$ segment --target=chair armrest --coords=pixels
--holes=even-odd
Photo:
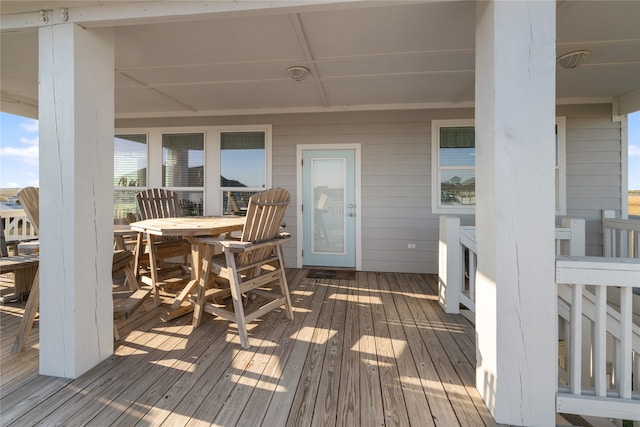
[[[282,244],[290,239],[290,233],[280,233],[276,238],[260,242],[245,242],[236,240],[224,239],[220,239],[213,237],[199,237],[195,240],[199,243],[212,244],[222,248],[225,250],[229,250],[233,252],[244,252],[253,250],[264,247]]]

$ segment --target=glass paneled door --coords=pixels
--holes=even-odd
[[[355,217],[356,213],[355,198],[355,151],[348,149],[342,150],[306,150],[302,151],[303,163],[302,177],[303,195],[303,265],[311,266],[355,267]]]

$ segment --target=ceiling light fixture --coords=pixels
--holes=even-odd
[[[301,81],[305,79],[309,73],[311,71],[307,68],[302,66],[292,66],[286,69],[286,71],[288,76],[292,79],[296,81]]]
[[[574,69],[581,65],[585,63],[591,52],[587,50],[580,50],[563,54],[557,58],[557,64],[566,69]]]

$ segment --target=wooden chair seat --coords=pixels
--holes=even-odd
[[[197,237],[196,242],[205,246],[205,251],[202,263],[202,272],[195,303],[193,323],[194,327],[199,326],[203,311],[226,319],[237,324],[242,348],[249,348],[247,324],[269,312],[283,306],[288,318],[293,320],[293,312],[286,277],[282,249],[282,245],[291,239],[288,234],[278,232],[290,199],[290,194],[284,189],[272,189],[253,195],[249,202],[246,222],[240,239],[221,239],[213,237]],[[253,310],[246,310],[243,301],[243,296],[249,293],[255,294],[260,300]],[[222,298],[231,295],[232,306],[223,303]],[[214,277],[218,286],[210,286],[210,277]]]
[[[154,245],[158,268],[159,282],[153,283],[150,276],[148,252],[149,248],[143,248],[142,238],[138,238],[138,259],[136,263],[143,283],[153,285],[154,293],[154,300],[159,304],[161,294],[175,295],[187,284],[191,277],[188,258],[191,254],[191,244],[182,237],[163,237],[156,239]],[[154,188],[137,193],[136,198],[141,220],[160,218],[182,217],[182,211],[180,207],[178,193],[160,188]]]

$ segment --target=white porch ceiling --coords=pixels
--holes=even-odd
[[[329,4],[245,12],[183,16],[179,19],[137,19],[132,25],[123,20],[115,21],[116,85],[115,97],[116,117],[142,117],[232,114],[290,111],[313,111],[471,105],[474,99],[475,9],[473,1],[442,1],[438,2],[360,2],[336,5]],[[592,102],[630,93],[640,88],[640,1],[563,1],[558,3],[557,32],[557,55],[576,50],[588,50],[592,52],[586,64],[574,70],[557,69],[557,98],[561,101]],[[0,84],[2,92],[2,110],[10,112],[15,105],[37,106],[37,32],[32,29],[2,31],[0,42]],[[61,7],[67,7],[72,20],[77,7],[93,19],[87,26],[104,27],[112,24],[96,19],[99,9],[115,2],[3,1],[0,10],[3,16],[46,9],[56,11]],[[291,65],[305,66],[312,71],[305,81],[295,82],[287,77],[286,70]],[[138,2],[116,2],[121,10]]]

